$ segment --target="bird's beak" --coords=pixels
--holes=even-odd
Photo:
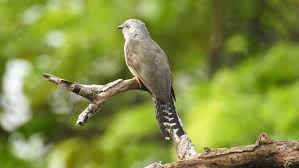
[[[124,26],[122,25],[120,25],[116,28],[119,29],[123,29]]]

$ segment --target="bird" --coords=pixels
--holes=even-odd
[[[145,24],[141,21],[137,19],[128,19],[122,24],[116,28],[121,29],[125,40],[124,48],[125,58],[126,63],[128,68],[135,78],[136,77],[141,84],[143,86],[150,92],[155,103],[156,111],[156,118],[158,121],[161,132],[163,136],[166,140],[170,140],[174,136],[179,138],[186,134],[181,121],[176,111],[175,106],[175,94],[172,85],[172,78],[169,64],[165,53],[157,43],[151,38],[148,30]]]

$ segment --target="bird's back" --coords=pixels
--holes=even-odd
[[[144,36],[140,35],[136,35],[131,38],[126,40],[125,45],[125,52],[126,62],[132,74],[140,79],[147,88],[153,95],[153,96],[158,98],[162,101],[168,101],[171,97],[171,76],[167,58],[163,50],[159,46],[156,42],[155,42],[149,37]]]

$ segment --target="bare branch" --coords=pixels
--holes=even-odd
[[[177,162],[166,164],[165,163],[164,168],[224,168],[271,168],[295,168],[299,167],[299,142],[278,141],[274,141],[269,138],[266,134],[261,134],[255,144],[239,147],[219,149],[212,150],[208,148],[205,148],[205,152],[201,153],[194,157],[187,160],[182,160]]]
[[[204,153],[196,154],[194,147],[187,135],[180,137],[175,136],[175,134],[172,134],[172,140],[176,147],[179,158],[184,159],[177,162],[162,165],[161,162],[156,162],[148,166],[147,168],[181,168],[185,167],[192,168],[220,168],[224,167],[231,168],[236,168],[240,167],[249,168],[261,167],[266,168],[270,167],[285,168],[294,168],[299,167],[299,142],[277,141],[272,140],[265,134],[260,135],[255,144],[241,147],[236,147],[225,149],[218,149],[212,150],[209,148],[204,148]],[[89,100],[90,102],[89,106],[78,116],[77,124],[82,125],[88,121],[88,119],[96,113],[108,99],[118,93],[133,89],[146,90],[146,88],[135,78],[124,80],[120,79],[104,85],[85,85],[71,82],[49,74],[44,74],[43,78],[58,85],[59,87],[68,91],[71,91]]]
[[[107,100],[118,93],[134,89],[148,91],[137,78],[134,78],[125,80],[119,79],[104,85],[86,85],[80,84],[63,79],[50,74],[44,74],[42,78],[46,80],[56,84],[61,88],[65,90],[70,91],[89,100],[91,102],[88,106],[78,117],[76,124],[83,126],[102,106]],[[171,134],[173,142],[176,146],[177,152],[179,159],[186,159],[192,157],[196,154],[194,146],[191,141],[187,135],[182,135],[184,136],[178,138],[176,134]],[[152,164],[157,166],[158,164]]]
[[[42,78],[46,80],[56,84],[61,88],[65,90],[74,92],[74,93],[83,97],[89,100],[91,102],[90,103],[86,109],[79,115],[77,122],[77,124],[82,125],[87,122],[88,119],[96,113],[109,98],[117,94],[118,93],[134,89],[145,90],[140,84],[138,80],[135,78],[130,79],[126,80],[119,79],[104,85],[86,85],[80,84],[63,79],[50,74],[44,74]]]

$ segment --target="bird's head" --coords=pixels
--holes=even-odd
[[[139,34],[147,36],[149,36],[149,34],[145,25],[142,21],[135,19],[128,19],[122,24],[117,27],[117,28],[122,30],[124,37],[126,40],[130,38],[132,35]]]

